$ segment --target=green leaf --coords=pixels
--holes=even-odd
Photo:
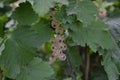
[[[8,77],[10,78],[14,78],[12,79],[16,78],[16,77],[20,72],[21,67],[25,65],[31,61],[35,55],[35,53],[37,49],[42,44],[41,41],[40,37],[28,26],[19,26],[10,36],[9,34],[9,39],[6,41],[5,46],[6,46],[1,56],[0,57],[0,65],[3,69],[4,74]]]
[[[68,5],[69,3],[69,1],[67,0],[54,0],[55,2],[62,3],[64,5]]]
[[[3,39],[0,37],[0,56],[5,47]]]
[[[3,8],[4,6],[3,2],[0,2],[0,7]]]
[[[114,62],[111,58],[111,54],[108,53],[108,54],[103,55],[104,59],[103,57],[104,61],[102,63],[103,66],[104,64],[104,68],[108,76],[108,79],[111,80],[118,80],[119,76],[119,73],[117,67]]]
[[[16,80],[46,80],[46,78],[50,77],[54,74],[53,70],[50,66],[48,62],[42,61],[42,60],[38,58],[34,58],[27,66],[23,68],[20,74],[18,75]],[[48,78],[47,80],[49,80]]]
[[[116,17],[108,18],[109,19],[105,22],[109,25],[110,25],[110,31],[112,35],[112,37],[116,40],[114,41],[119,42],[120,40],[120,16],[114,16]]]
[[[32,7],[33,5],[33,8],[37,14],[39,14],[40,17],[42,17],[47,13],[49,13],[47,12],[51,9],[50,8],[54,7],[54,0],[34,0],[34,2],[30,4],[33,4]],[[26,0],[29,1],[31,2],[31,0]]]
[[[86,43],[92,50],[96,52],[99,46],[103,48],[104,49],[110,49],[114,47],[114,43],[111,37],[111,36],[108,31],[108,26],[104,23],[103,22],[98,20],[98,21],[91,22],[91,24],[86,27],[84,27],[78,22],[76,22],[72,24],[68,25],[69,26],[71,30],[69,30],[69,33],[71,37],[72,37],[74,42],[78,44],[78,45],[85,46]]]
[[[75,14],[76,15],[78,20],[82,22],[84,25],[88,25],[89,24],[95,19],[94,17],[97,13],[97,9],[95,5],[90,1],[86,0],[70,0],[70,3],[67,9],[67,14],[70,15]]]
[[[25,0],[28,1],[30,3],[31,3],[32,6],[34,4],[34,0]]]
[[[80,76],[80,75],[76,77],[76,80],[82,80]],[[62,79],[65,80],[72,80],[72,78],[64,78],[66,79]]]
[[[0,36],[0,45],[1,47],[2,40],[3,40]]]
[[[48,13],[50,9],[50,8],[54,7],[56,2],[58,3],[62,3],[64,5],[68,5],[68,0],[48,0],[50,1],[42,0],[37,0],[31,1],[33,0],[26,0],[28,1],[32,4],[33,8],[37,14],[41,17],[45,17],[43,16]]]
[[[82,62],[79,52],[79,47],[72,46],[74,47],[70,47],[69,50],[69,54],[70,60],[72,64],[72,65],[74,68],[82,64]]]
[[[57,17],[55,18],[64,24],[68,22],[71,23],[72,23],[72,20],[73,22],[75,17],[71,16],[67,16],[66,10],[66,6],[62,6],[60,10],[57,12],[56,13],[55,17]]]
[[[17,0],[0,0],[0,2],[4,2],[5,4],[9,4],[16,1]]]
[[[70,27],[66,26],[66,24],[69,25],[66,23],[72,23],[76,20],[76,16],[74,15],[67,16],[66,10],[66,6],[62,6],[58,12],[56,12],[55,18],[59,21],[60,21],[63,27],[63,28],[68,29]]]
[[[10,38],[11,39],[13,39],[17,42],[26,46],[28,46],[34,48],[39,48],[40,47],[42,43],[41,38],[36,31],[35,31],[29,26],[18,26],[18,27],[13,33]]]
[[[117,61],[119,61],[120,57],[120,21],[119,23],[120,19],[120,16],[113,16],[115,17],[108,18],[107,22],[106,22],[109,26],[110,24],[110,32],[113,38],[116,45],[115,46],[110,52],[113,58]]]
[[[35,22],[36,22],[36,21],[38,17],[38,15],[34,12],[30,3],[26,2],[27,3],[22,3],[21,2],[20,7],[16,8],[12,15],[13,18],[17,20],[19,24],[24,25],[30,25]]]
[[[120,40],[120,32],[119,34],[120,28],[120,23],[119,22],[120,18],[118,17],[111,17],[113,18],[108,18],[107,23],[108,24],[110,25],[110,31],[115,43],[115,47],[111,50],[107,51],[107,54],[106,53],[103,54],[102,53],[103,57],[103,63],[102,63],[106,72],[108,76],[108,79],[111,80],[115,80],[119,79],[119,74],[120,76],[119,72],[120,74],[120,60],[119,62],[120,58],[120,44],[119,46]],[[106,54],[105,56],[104,54],[105,54]]]
[[[68,22],[67,21],[67,17],[68,17],[66,13],[66,7],[64,6],[62,6],[60,10],[57,12],[56,13],[55,18],[61,22],[64,23]]]
[[[6,75],[7,76],[11,78],[15,78],[17,75],[18,74],[20,73],[20,66],[22,63],[26,63],[30,60],[31,60],[34,55],[34,52],[29,51],[32,49],[29,50],[29,48],[27,49],[23,46],[19,46],[18,44],[13,41],[15,40],[9,40],[7,41],[5,46],[6,46],[5,50],[4,50],[0,59],[0,65],[3,67],[5,71],[4,72]]]
[[[63,79],[66,80],[72,80],[72,78],[65,78],[67,79]]]
[[[97,64],[96,62],[97,68],[91,71],[91,79],[94,80],[108,80],[107,74],[106,73],[102,65],[101,66],[99,61]]]
[[[3,37],[4,36],[4,32],[3,27],[4,29],[4,24],[7,20],[7,16],[5,15],[1,16],[0,17],[0,37]]]
[[[49,20],[41,19],[43,20],[40,20],[37,24],[33,25],[32,29],[33,27],[33,30],[35,30],[41,38],[41,42],[43,43],[49,41],[52,33],[52,29],[50,27]]]

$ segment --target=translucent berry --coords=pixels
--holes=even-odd
[[[56,27],[55,32],[57,32],[55,33],[59,35],[64,33],[62,32],[64,31],[62,27]]]
[[[58,57],[60,60],[66,60],[66,56],[67,55],[63,54]]]
[[[56,61],[57,57],[53,56],[52,55],[49,59],[50,62],[53,63]]]
[[[99,12],[99,17],[102,18],[106,17],[107,13],[108,12],[104,9],[100,9]]]

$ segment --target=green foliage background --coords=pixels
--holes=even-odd
[[[23,1],[17,8],[13,10],[9,5],[17,0],[0,0],[0,55],[0,67],[2,71],[3,76],[3,80],[73,80],[70,76],[69,69],[65,61],[61,61],[57,60],[54,64],[50,64],[49,59],[52,53],[50,40],[54,37],[54,30],[50,26],[50,19],[49,15],[50,9],[57,5],[56,15],[56,19],[60,21],[62,25],[66,32],[65,34],[66,40],[65,42],[68,46],[68,52],[72,67],[76,75],[76,80],[84,80],[85,76],[86,58],[85,56],[88,54],[90,55],[90,63],[89,67],[90,69],[89,76],[89,80],[120,80],[120,0],[111,1],[113,0],[108,0],[108,2],[104,2],[101,0],[96,0],[92,1],[88,0],[20,0]],[[103,19],[99,19],[98,16],[99,12],[99,8],[103,8],[107,10],[107,16]],[[95,2],[99,4],[99,7],[95,7],[97,6],[93,3]],[[44,45],[44,50],[40,47]]]

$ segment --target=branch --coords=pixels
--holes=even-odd
[[[90,62],[90,54],[89,53],[85,54],[87,55],[86,67],[85,74],[85,80],[89,80],[89,74]]]
[[[69,56],[68,51],[65,52],[66,56],[66,62],[70,72],[70,74],[72,78],[72,80],[76,80],[76,75],[72,68],[71,62]]]

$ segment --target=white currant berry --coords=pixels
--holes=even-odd
[[[66,60],[66,55],[65,54],[61,54],[58,58],[63,61]]]
[[[60,51],[55,51],[57,52],[53,52],[52,56],[53,55],[57,57],[60,55]]]
[[[52,51],[54,51],[54,52],[58,50],[59,47],[57,46],[52,46]]]
[[[106,17],[107,13],[108,12],[104,9],[100,9],[99,12],[99,18],[103,18]]]
[[[54,18],[55,14],[55,11],[50,11],[50,18]]]
[[[55,39],[58,43],[59,41],[63,42],[64,40],[63,36],[59,35],[58,34],[55,38]]]
[[[60,47],[62,50],[66,50],[67,48],[66,44],[65,43],[61,43],[60,46]]]
[[[49,58],[50,63],[54,63],[56,61],[57,57],[55,56],[53,56]]]
[[[61,26],[60,25],[58,21],[56,20],[52,20],[51,22],[51,26],[54,28]]]
[[[63,34],[63,30],[64,31],[62,27],[56,27],[55,32],[57,32],[55,33],[59,35]]]
[[[15,2],[10,4],[10,8],[11,7],[14,9],[20,6],[18,5],[23,2],[25,1],[23,0],[24,1],[19,0]]]

